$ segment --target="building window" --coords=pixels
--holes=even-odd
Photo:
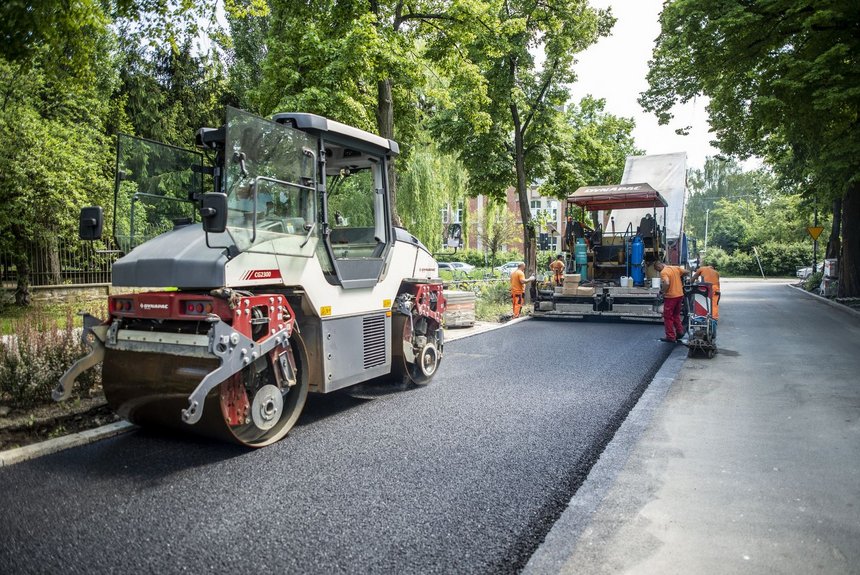
[[[541,204],[541,200],[530,200],[530,210],[532,218],[536,218],[538,216],[538,212],[540,211],[542,206]]]
[[[441,209],[441,220],[444,225],[450,224],[449,223],[449,213],[450,209],[448,204],[447,206],[447,203],[445,207]]]
[[[549,201],[547,205],[547,210],[549,213],[549,221],[552,223],[556,223],[558,220],[558,201]]]
[[[454,221],[451,223],[462,223],[463,219],[463,208],[464,210],[463,202],[459,202],[458,205],[456,213],[454,216]]]

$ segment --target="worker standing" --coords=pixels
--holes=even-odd
[[[557,259],[550,263],[549,267],[552,272],[553,270],[554,277],[554,281],[556,286],[562,286],[565,267],[562,254],[558,254]]]
[[[720,284],[720,276],[714,263],[705,261],[705,265],[700,266],[692,277],[692,282],[696,282],[699,279],[712,285],[711,314],[712,319],[719,320],[719,314],[718,307],[721,293]]]
[[[673,343],[681,339],[686,331],[680,319],[683,296],[683,276],[689,272],[685,269],[678,266],[667,265],[660,261],[654,263],[655,270],[660,273],[661,281],[661,291],[664,297],[664,303],[663,316],[665,332],[665,337],[661,341]]]
[[[513,318],[519,317],[524,301],[525,286],[530,282],[535,280],[534,276],[525,279],[525,263],[520,263],[517,269],[512,272],[511,277],[511,292],[513,308]]]

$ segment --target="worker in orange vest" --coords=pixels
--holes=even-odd
[[[681,339],[686,332],[680,317],[683,297],[683,276],[688,273],[687,269],[677,266],[668,265],[658,260],[654,265],[655,270],[660,273],[661,281],[661,288],[664,298],[664,307],[663,314],[665,337],[661,341],[673,343]]]
[[[536,279],[534,275],[525,279],[525,263],[520,263],[517,269],[512,272],[510,281],[513,310],[513,318],[519,317],[524,301],[525,286]]]
[[[711,314],[712,319],[719,320],[719,314],[718,307],[721,293],[720,284],[720,276],[713,262],[707,262],[706,265],[699,267],[692,277],[692,282],[696,282],[699,278],[704,282],[712,285]]]
[[[554,274],[554,281],[556,286],[563,286],[563,278],[565,267],[562,254],[557,255],[557,259],[550,263],[549,268]]]

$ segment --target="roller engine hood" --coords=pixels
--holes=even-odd
[[[112,266],[112,283],[116,286],[141,287],[176,287],[181,289],[214,288],[225,285],[225,267],[228,261],[226,246],[233,243],[228,234],[209,234],[209,244],[216,247],[208,247],[205,233],[199,223],[182,227],[160,235],[136,247]]]

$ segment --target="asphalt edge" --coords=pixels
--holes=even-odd
[[[581,536],[629,458],[642,433],[647,429],[669,390],[677,378],[686,360],[688,347],[679,345],[672,351],[602,453],[583,483],[571,499],[567,508],[553,526],[522,571],[520,575],[539,575],[564,573],[566,564],[572,555]]]
[[[801,287],[793,284],[785,284],[790,288],[795,290],[830,306],[853,315],[856,317],[860,318],[860,311],[858,311],[822,296],[807,291]]]
[[[87,444],[103,439],[124,433],[138,427],[126,421],[119,421],[111,424],[34,444],[29,445],[0,452],[0,467],[3,467],[67,449]]]
[[[121,434],[138,427],[126,421],[121,421],[115,423],[29,445],[0,452],[0,468],[74,447],[84,445]],[[491,331],[530,319],[529,315],[502,323],[492,323],[470,328],[461,333],[446,333],[446,342],[459,340],[479,334]]]
[[[496,330],[531,319],[531,316],[522,316],[522,317],[511,319],[502,323],[488,322],[479,326],[474,326],[466,328],[448,328],[445,333],[445,343],[451,342]],[[465,329],[460,334],[456,331],[461,329]]]

